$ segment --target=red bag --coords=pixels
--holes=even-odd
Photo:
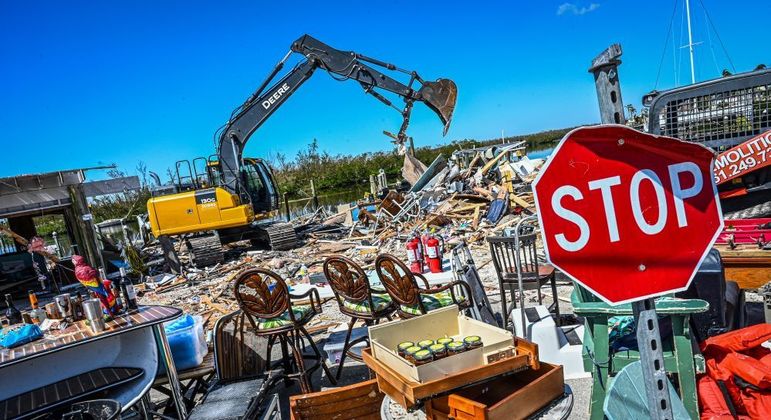
[[[747,412],[742,399],[741,389],[734,382],[733,374],[726,369],[720,367],[715,359],[706,359],[706,369],[707,373],[713,380],[721,382],[725,388],[738,414],[746,414]]]
[[[767,390],[761,391],[753,390],[746,388],[741,390],[743,403],[747,411],[747,413],[751,419],[771,419],[771,391]]]
[[[771,419],[771,351],[760,346],[771,337],[771,324],[759,324],[710,338],[701,343],[700,347],[705,357],[707,374],[712,383],[702,378],[698,383],[699,400],[703,410],[702,418],[721,419],[728,405],[721,391],[720,398],[716,398],[715,389],[720,392],[722,384],[740,419],[746,416],[753,419]]]
[[[698,399],[701,413],[700,416],[702,420],[724,420],[733,419],[733,416],[718,385],[715,380],[708,375],[702,375],[697,382]]]
[[[746,382],[762,390],[766,390],[771,388],[771,368],[758,360],[746,355],[738,353],[728,353],[719,364],[720,367],[728,370]]]
[[[742,353],[754,358],[758,360],[771,368],[771,350],[765,347],[759,346],[761,347],[756,347],[742,352]]]
[[[771,324],[764,323],[751,326],[709,338],[700,344],[701,350],[708,357],[717,353],[739,352],[753,348],[758,347],[763,343],[771,338]]]

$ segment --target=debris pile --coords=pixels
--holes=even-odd
[[[414,157],[406,157],[404,173],[414,180],[409,188],[387,188],[383,174],[379,174],[377,186],[367,200],[338,206],[336,213],[322,208],[292,221],[297,233],[304,241],[304,246],[288,251],[254,250],[245,242],[228,245],[226,262],[202,269],[185,267],[179,275],[163,273],[147,277],[145,283],[138,286],[142,303],[172,305],[202,316],[213,325],[213,321],[237,308],[232,292],[232,283],[239,272],[255,265],[274,271],[285,279],[290,287],[306,284],[328,287],[322,269],[323,262],[327,256],[342,254],[354,260],[366,270],[372,269],[377,254],[389,253],[402,257],[405,253],[404,242],[417,233],[428,232],[441,237],[449,250],[463,241],[470,246],[480,266],[486,265],[489,260],[483,240],[494,231],[512,228],[521,217],[536,212],[530,186],[544,160],[531,160],[524,156],[524,142],[457,151],[448,159],[440,155],[426,168]],[[336,305],[326,305],[324,314],[316,323],[335,323],[348,320],[336,311]],[[143,250],[147,260],[162,261],[158,245]]]

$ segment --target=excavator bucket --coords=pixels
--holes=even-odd
[[[449,79],[439,79],[434,82],[424,82],[419,92],[423,101],[430,108],[438,115],[444,125],[443,135],[447,133],[451,121],[457,98],[457,88],[455,83]]]

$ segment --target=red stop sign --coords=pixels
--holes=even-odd
[[[723,222],[712,171],[714,152],[702,146],[674,139],[650,135],[623,126],[608,125],[575,129],[563,138],[539,174],[533,185],[541,229],[548,259],[553,265],[609,303],[617,304],[686,289],[703,259],[722,229]]]

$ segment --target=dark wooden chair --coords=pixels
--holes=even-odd
[[[213,333],[214,339],[214,359],[215,377],[202,401],[191,412],[188,420],[248,419],[256,417],[269,400],[274,386],[283,377],[281,370],[267,371],[266,361],[261,355],[265,352],[267,339],[256,335],[241,309],[221,317],[215,324]]]
[[[257,335],[268,338],[266,366],[271,367],[271,348],[277,339],[280,343],[282,351],[282,362],[287,378],[299,381],[303,393],[312,392],[310,377],[320,366],[327,375],[332,383],[336,384],[335,378],[330,373],[323,356],[305,328],[306,324],[316,315],[321,313],[321,302],[317,289],[312,289],[301,295],[290,294],[287,285],[279,275],[271,271],[257,268],[244,271],[236,277],[234,288],[234,294],[238,304]],[[313,354],[304,354],[304,339],[308,339]],[[304,359],[311,358],[317,362],[313,366],[306,368]],[[288,352],[291,348],[296,369],[292,369]],[[310,304],[304,305],[293,304],[293,300],[308,300]]]
[[[386,291],[396,306],[396,310],[400,317],[405,319],[426,314],[428,311],[455,304],[462,310],[472,307],[472,294],[469,285],[462,281],[455,281],[442,285],[431,287],[425,277],[420,274],[412,273],[404,263],[393,255],[387,254],[380,254],[375,261],[375,269]],[[456,296],[455,287],[461,287],[463,296]],[[424,287],[422,288],[418,285],[417,278],[421,279]]]
[[[370,286],[368,277],[361,267],[350,259],[343,256],[333,256],[326,259],[323,266],[324,273],[328,282],[334,293],[341,312],[351,318],[349,322],[343,349],[336,375],[337,380],[340,377],[346,356],[361,361],[361,356],[349,350],[358,342],[370,342],[367,335],[350,342],[350,338],[355,324],[359,320],[363,320],[366,326],[377,324],[383,318],[391,320],[391,316],[396,310],[390,297],[384,289],[374,289]]]
[[[512,309],[518,307],[516,302],[518,286],[517,261],[516,255],[519,251],[519,264],[522,274],[523,290],[538,290],[538,303],[542,305],[542,298],[541,287],[547,283],[551,283],[553,302],[549,309],[555,311],[557,325],[560,321],[559,301],[556,289],[555,268],[548,264],[540,263],[538,259],[536,241],[538,235],[534,232],[519,236],[519,250],[517,250],[516,236],[489,236],[487,239],[499,282],[499,288],[501,292],[501,304],[504,327],[508,325],[509,315],[509,309],[507,303],[507,291],[509,292]]]

